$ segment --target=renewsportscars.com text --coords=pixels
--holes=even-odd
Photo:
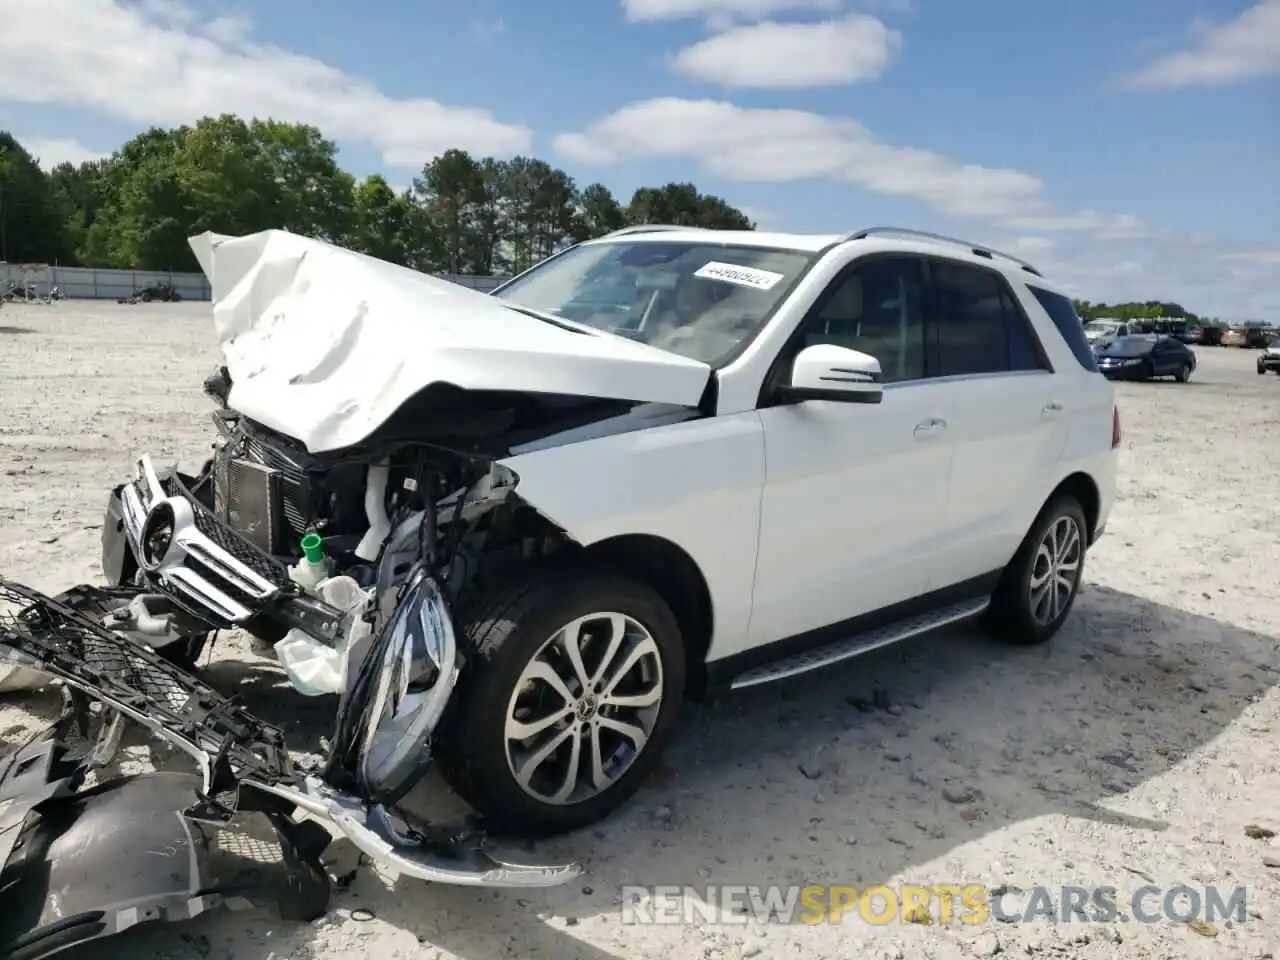
[[[630,924],[679,925],[765,923],[833,924],[858,920],[875,925],[896,923],[980,925],[995,920],[1007,923],[1129,923],[1246,921],[1248,893],[1244,887],[1231,888],[1145,885],[1123,895],[1116,887],[1036,887],[1025,890],[976,884],[936,884],[858,887],[850,885],[766,886],[739,885],[675,886],[623,886],[622,891],[622,922]]]

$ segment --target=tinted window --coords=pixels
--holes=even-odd
[[[942,376],[1042,369],[1042,365],[1031,333],[1004,280],[994,272],[954,263],[936,262],[930,266],[931,284],[937,307],[938,374]]]
[[[1109,356],[1132,357],[1143,356],[1151,352],[1156,342],[1152,337],[1140,335],[1136,335],[1118,338],[1104,348],[1103,352]]]
[[[1071,300],[1064,296],[1029,284],[1028,288],[1048,315],[1081,366],[1088,370],[1097,372],[1097,366],[1093,352],[1085,336],[1082,323],[1076,312]]]
[[[925,349],[922,266],[919,261],[906,258],[880,258],[862,262],[833,282],[802,326],[800,348],[818,344],[834,344],[867,353],[880,361],[885,383],[923,378],[925,369]]]

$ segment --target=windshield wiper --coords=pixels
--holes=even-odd
[[[503,301],[503,306],[514,311],[557,327],[566,331],[584,335],[598,335],[599,331],[592,328],[575,324],[569,321],[516,304]]]

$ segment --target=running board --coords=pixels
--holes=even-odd
[[[965,601],[879,627],[753,668],[741,674],[730,683],[730,689],[741,689],[795,676],[825,667],[868,652],[978,616],[988,608],[990,601],[986,596],[980,599]]]

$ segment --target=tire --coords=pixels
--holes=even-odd
[[[1186,383],[1190,380],[1193,370],[1193,366],[1189,363],[1185,363],[1176,375],[1177,382]]]
[[[439,752],[443,777],[484,819],[486,828],[500,834],[535,839],[578,829],[602,819],[629,800],[647,779],[675,725],[683,699],[686,673],[684,646],[679,625],[667,604],[649,586],[621,574],[569,570],[531,575],[484,598],[479,608],[461,626],[472,655],[441,732]],[[600,667],[600,650],[608,645],[600,631],[613,625],[604,620],[581,621],[596,614],[621,614],[624,639],[617,656],[605,663],[617,669],[640,643],[651,650],[619,677]],[[572,666],[558,638],[564,628],[577,624],[578,644],[588,678],[609,677],[594,696],[580,697]],[[645,680],[649,684],[633,697],[659,690],[660,701],[645,708],[609,706],[604,695],[610,682]],[[523,741],[508,738],[508,719],[532,725],[550,715],[562,718]],[[608,722],[618,720],[649,732],[638,750]],[[603,790],[590,783],[592,771],[619,763]],[[567,701],[544,676],[551,663],[571,696]],[[578,777],[568,777],[575,738],[580,738]],[[558,739],[559,744],[541,764],[524,765]],[[598,768],[591,762],[593,743],[609,758]],[[523,787],[515,769],[531,769]],[[571,784],[578,797],[551,788]],[[544,670],[530,681],[527,668]]]
[[[1047,642],[1058,632],[1073,607],[1082,577],[1087,546],[1087,523],[1083,509],[1077,498],[1060,494],[1043,508],[1014,557],[1005,570],[986,615],[985,622],[991,632],[1002,640],[1019,645],[1035,645]],[[1056,568],[1064,574],[1061,590],[1055,594],[1059,604],[1055,613],[1051,605],[1041,606],[1033,601],[1033,576],[1039,577],[1048,563],[1052,572],[1053,563],[1042,549],[1053,552],[1048,540],[1052,531],[1059,537],[1061,560],[1075,564],[1073,568]],[[1054,572],[1049,573],[1049,583],[1054,584]],[[1074,544],[1069,543],[1074,528]]]

